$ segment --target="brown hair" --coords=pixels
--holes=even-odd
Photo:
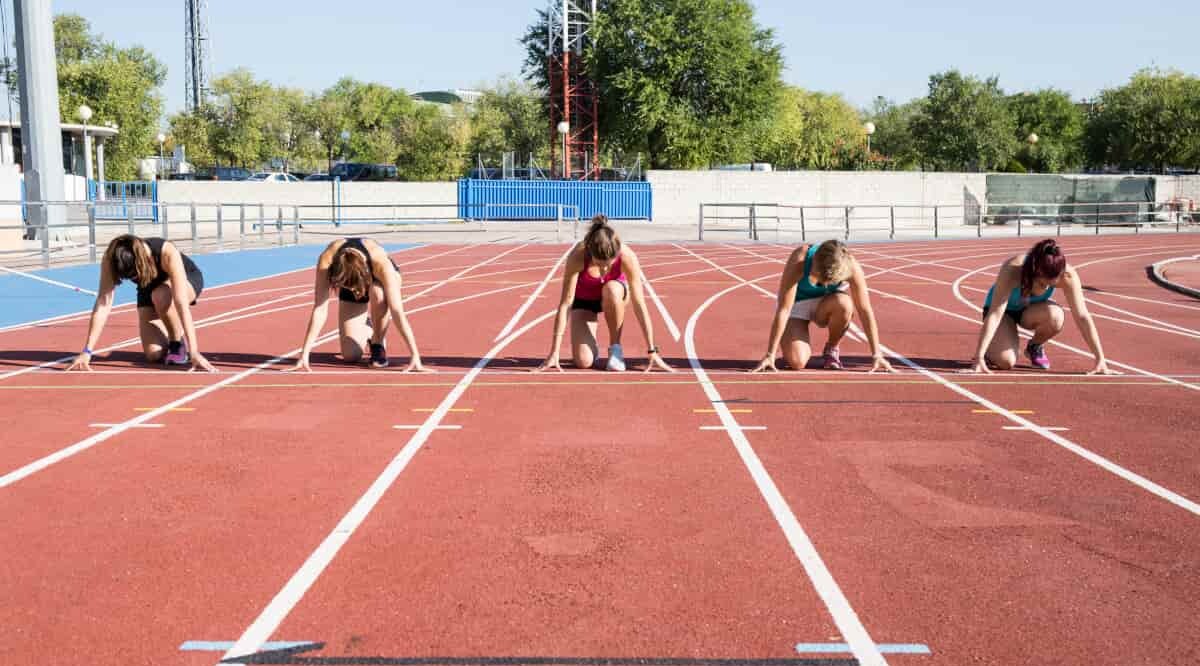
[[[588,257],[601,261],[607,261],[617,256],[621,249],[621,241],[617,233],[608,223],[608,218],[603,214],[597,214],[592,218],[590,227],[584,239],[584,246]]]
[[[351,292],[357,300],[365,296],[372,280],[372,273],[369,262],[369,258],[362,253],[353,249],[349,249],[342,247],[335,253],[329,268],[329,283],[335,288],[343,288]]]
[[[853,268],[848,248],[841,240],[831,239],[822,243],[815,252],[812,263],[812,273],[818,282],[824,284],[839,283],[848,280],[852,274]]]
[[[139,287],[143,287],[153,281],[159,270],[150,247],[142,239],[130,234],[124,234],[113,239],[109,244],[102,259],[103,265],[108,266],[117,284],[127,279],[136,283]]]
[[[1044,279],[1051,280],[1057,279],[1065,269],[1067,263],[1066,258],[1054,239],[1045,239],[1035,244],[1026,255],[1021,268],[1021,293],[1026,296],[1032,293],[1034,280],[1039,277]]]

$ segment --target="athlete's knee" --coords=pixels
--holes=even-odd
[[[362,359],[364,354],[364,346],[362,340],[356,340],[348,336],[342,336],[341,341],[341,354],[344,360],[348,362],[356,362]]]
[[[166,350],[162,347],[158,345],[151,345],[144,348],[144,356],[147,362],[152,363],[156,363],[160,362],[165,358]]]
[[[575,367],[579,369],[587,369],[591,368],[595,360],[596,354],[590,347],[583,347],[575,351],[572,361]]]
[[[1049,311],[1049,324],[1054,331],[1061,331],[1065,323],[1065,314],[1062,307],[1052,306]]]
[[[998,369],[1007,371],[1013,369],[1016,364],[1016,354],[1009,350],[1006,351],[999,354],[988,356],[994,366]]]
[[[618,304],[623,305],[626,297],[626,288],[624,284],[617,280],[606,282],[602,289],[602,300],[607,304]]]
[[[801,370],[805,368],[811,356],[811,351],[805,351],[793,349],[785,349],[783,353],[784,359],[793,370]]]

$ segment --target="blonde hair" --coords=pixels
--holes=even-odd
[[[832,239],[824,242],[819,246],[813,257],[812,266],[812,273],[818,282],[825,284],[830,284],[843,282],[849,279],[853,272],[853,264],[847,245],[840,240]]]
[[[344,288],[353,294],[356,299],[360,299],[365,296],[372,280],[372,274],[369,263],[369,258],[357,251],[340,249],[334,255],[329,268],[329,283],[335,288]]]
[[[621,241],[617,233],[608,223],[608,218],[603,214],[597,214],[592,218],[591,225],[584,239],[584,247],[589,257],[600,261],[607,261],[617,256],[621,249]]]
[[[108,266],[117,284],[127,279],[134,281],[140,287],[144,287],[154,280],[158,273],[159,268],[156,263],[151,250],[144,240],[130,234],[124,234],[113,239],[107,247],[102,260],[103,264]]]

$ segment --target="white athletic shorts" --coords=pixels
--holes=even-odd
[[[812,321],[815,311],[820,303],[824,296],[812,298],[796,301],[791,309],[790,318]],[[840,293],[848,293],[848,283],[842,283],[837,290]]]

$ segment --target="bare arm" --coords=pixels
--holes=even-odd
[[[986,364],[985,355],[1003,318],[1009,296],[1013,288],[1019,285],[1020,268],[1011,265],[1011,258],[1000,267],[993,291],[992,301],[981,327],[973,360],[975,371],[990,372]]]
[[[92,351],[97,345],[113,304],[116,285],[107,261],[101,265],[101,273],[97,294],[89,321],[88,330],[84,346],[67,370],[79,369],[90,370],[90,359],[92,355]]]
[[[766,350],[759,364],[753,371],[759,371],[767,369],[775,369],[774,362],[779,352],[779,348],[784,331],[786,327],[790,311],[795,303],[795,299],[798,283],[803,273],[803,261],[808,249],[807,244],[793,252],[790,256],[781,274],[777,295],[777,306],[771,322]]]
[[[341,243],[335,241],[328,246],[318,259],[314,283],[314,303],[299,356],[295,368],[309,370],[309,357],[315,341],[327,318],[329,297],[330,297],[329,269],[333,256]]]
[[[544,370],[552,367],[561,370],[559,363],[559,353],[566,327],[570,308],[580,273],[583,269],[584,263],[584,252],[580,243],[571,253],[566,261],[564,266],[560,299],[556,313],[551,347],[546,360],[537,370]]]
[[[371,259],[375,273],[383,275],[383,288],[385,292],[392,319],[410,351],[410,362],[403,370],[424,370],[414,334],[404,312],[402,293],[401,294],[402,279],[398,271],[394,269],[385,250],[376,244],[371,247]]]
[[[892,371],[890,364],[884,357],[879,339],[878,324],[871,305],[868,287],[865,274],[857,260],[854,260],[854,269],[849,284],[851,297],[854,303],[855,308],[862,320],[873,359],[872,372],[879,370]]]
[[[188,295],[188,283],[185,266],[181,254],[173,244],[164,242],[162,260],[165,264],[165,271],[170,281],[173,303],[180,318],[184,331],[184,338],[188,346],[193,369],[198,367],[210,371],[216,371],[201,354],[190,306],[190,299]]]
[[[1089,374],[1109,374],[1106,359],[1101,343],[1098,331],[1088,308],[1082,289],[1082,280],[1074,268],[1068,267],[1064,272],[1062,281],[1066,300],[1072,312],[1073,317],[1084,338],[1095,358],[1095,364]]]
[[[644,275],[637,257],[632,248],[624,247],[622,251],[621,259],[623,271],[627,277],[630,295],[635,314],[646,341],[648,350],[655,349],[652,320],[646,303],[644,291]],[[648,364],[647,371],[652,370],[655,366],[672,371],[663,361],[659,352],[648,353]]]

